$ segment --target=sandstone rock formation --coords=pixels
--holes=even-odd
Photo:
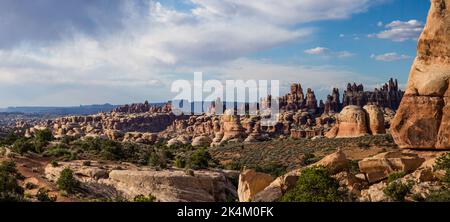
[[[417,51],[417,56],[412,66],[406,91],[397,114],[391,126],[391,132],[396,143],[402,148],[439,149],[450,149],[450,38],[450,0],[432,0],[426,26],[419,40]]]
[[[375,105],[367,105],[362,108],[366,111],[366,118],[368,122],[369,129],[369,133],[372,135],[385,134],[386,132],[385,127],[385,123],[384,114],[380,107]]]
[[[350,105],[364,106],[367,105],[377,105],[381,107],[386,107],[395,110],[397,109],[403,96],[404,92],[399,89],[397,80],[391,79],[383,87],[379,89],[377,88],[373,91],[364,91],[364,88],[362,84],[358,85],[355,83],[351,84],[349,83],[343,95],[343,102],[342,107]]]
[[[247,169],[242,172],[241,173],[239,177],[238,193],[239,201],[242,202],[247,202],[252,200],[255,194],[256,194],[261,191],[269,185],[274,179],[273,177],[267,174],[261,173],[255,171],[250,169]]]
[[[368,135],[369,131],[368,130],[368,126],[365,111],[359,106],[350,105],[352,106],[346,106],[341,112],[338,116],[337,123],[326,135],[326,137],[331,138],[359,137],[361,136]]]
[[[340,150],[338,150],[338,151],[325,157],[312,165],[310,166],[322,166],[328,168],[333,173],[335,173],[340,172],[348,167],[349,162],[345,154]]]
[[[227,109],[222,117],[223,131],[224,135],[222,139],[222,142],[231,141],[240,141],[244,140],[245,136],[245,130],[242,126],[241,124],[240,117],[236,115],[234,115],[234,111],[229,109]]]
[[[371,183],[379,181],[387,178],[391,173],[396,172],[400,172],[411,173],[417,169],[425,160],[414,153],[405,152],[401,151],[393,151],[379,154],[372,157],[365,158],[358,163],[359,165],[360,171],[366,174],[367,180]]]
[[[200,137],[196,137],[192,140],[192,144],[190,144],[194,147],[209,147],[212,142],[211,138],[210,138],[207,136],[198,136]]]
[[[236,188],[231,183],[224,172],[203,170],[201,171],[193,171],[193,176],[185,173],[184,170],[178,170],[170,169],[157,171],[151,168],[139,167],[129,164],[101,164],[92,160],[90,166],[84,166],[81,160],[71,162],[58,162],[59,166],[54,167],[49,164],[45,167],[45,175],[48,180],[55,182],[64,168],[69,168],[73,171],[75,176],[81,183],[84,189],[95,195],[99,198],[114,198],[123,197],[127,199],[132,199],[138,195],[148,196],[150,194],[156,197],[157,201],[166,202],[204,202],[225,201],[230,198],[237,198]]]

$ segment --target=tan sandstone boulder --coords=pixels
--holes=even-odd
[[[349,163],[347,158],[345,154],[339,149],[338,151],[325,157],[319,161],[311,165],[312,166],[322,166],[328,168],[333,173],[337,173],[347,168]]]
[[[392,123],[390,130],[396,143],[402,148],[439,149],[450,149],[450,53],[450,0],[432,0],[430,9],[427,20],[427,23],[418,43],[417,56],[412,66],[405,94],[398,111]]]
[[[200,137],[196,137],[192,140],[192,144],[190,144],[194,147],[209,147],[212,142],[212,139],[207,136],[198,136]]]
[[[369,130],[372,135],[384,134],[386,133],[385,126],[385,122],[383,110],[378,106],[376,105],[367,105],[362,108],[366,111],[366,117],[368,124]]]
[[[372,157],[365,158],[358,163],[361,172],[366,174],[368,182],[372,183],[380,181],[386,179],[391,173],[396,172],[400,172],[411,173],[415,171],[426,160],[418,156],[417,154],[408,152],[400,151],[392,151],[379,154]]]
[[[362,108],[358,106],[351,105],[345,107],[338,116],[337,123],[332,130],[326,134],[326,137],[331,138],[338,138],[359,137],[364,136],[369,134],[367,121],[366,116],[366,112]]]
[[[250,169],[247,169],[242,172],[241,173],[239,177],[238,193],[239,201],[242,202],[247,202],[252,200],[255,194],[256,194],[261,191],[269,185],[274,179],[272,176],[264,173],[260,173]]]

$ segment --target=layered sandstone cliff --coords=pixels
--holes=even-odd
[[[427,23],[418,43],[417,56],[412,66],[405,94],[398,111],[391,125],[391,132],[396,143],[402,148],[437,149],[450,149],[450,91],[449,87],[450,75],[450,0],[432,0]]]

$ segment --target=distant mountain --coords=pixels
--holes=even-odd
[[[33,114],[44,114],[65,115],[88,115],[97,113],[102,112],[108,112],[119,106],[117,105],[103,104],[101,105],[84,105],[69,107],[11,107],[0,109],[0,112],[16,113]]]

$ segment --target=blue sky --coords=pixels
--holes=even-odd
[[[410,67],[415,55],[417,39],[425,23],[429,5],[428,0],[272,0],[250,1],[226,0],[164,0],[160,1],[144,0],[129,1],[109,0],[39,0],[35,1],[19,0],[1,0],[0,7],[0,107],[13,106],[53,105],[60,106],[100,103],[122,104],[147,100],[157,102],[171,99],[174,94],[170,93],[171,82],[178,79],[192,79],[194,71],[202,71],[207,79],[276,79],[281,81],[284,92],[290,82],[301,82],[305,88],[313,88],[322,99],[333,87],[343,88],[347,82],[354,81],[365,84],[367,88],[373,88],[385,82],[391,77],[398,78],[401,84],[406,84]]]

